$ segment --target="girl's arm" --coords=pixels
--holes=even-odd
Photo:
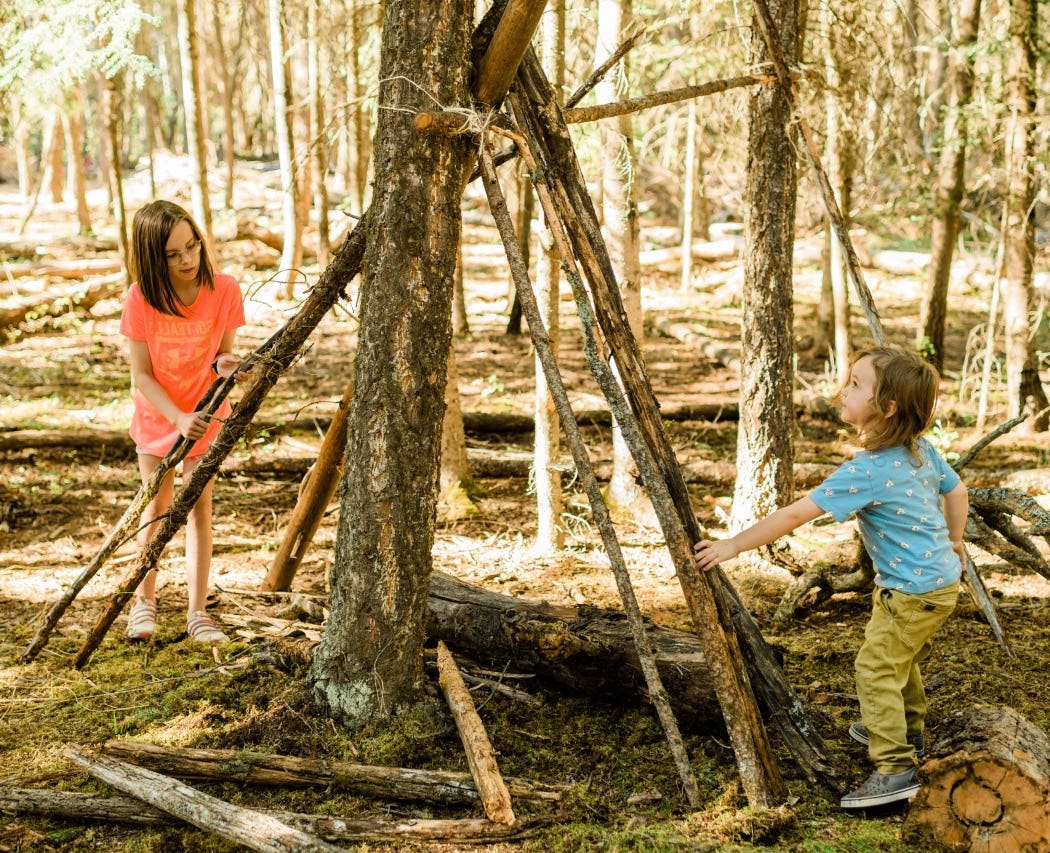
[[[129,342],[129,358],[135,387],[162,416],[174,425],[181,435],[192,440],[196,440],[204,436],[208,427],[208,423],[194,412],[187,413],[178,408],[154,376],[151,360],[146,342],[132,339]]]
[[[954,488],[943,496],[943,508],[949,536],[952,546],[964,564],[966,559],[963,543],[963,538],[968,512],[968,492],[964,483],[960,482]]]
[[[766,545],[791,532],[800,526],[821,516],[825,512],[808,496],[798,500],[786,507],[780,509],[734,536],[730,538],[716,541],[706,540],[697,543],[694,548],[695,553],[694,558],[698,567],[707,571],[722,562],[732,558],[743,552]]]

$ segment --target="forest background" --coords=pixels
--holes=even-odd
[[[447,720],[408,718],[354,739],[331,732],[288,675],[220,674],[205,688],[178,680],[191,654],[174,633],[143,659],[108,639],[103,690],[68,675],[60,655],[28,668],[14,664],[41,607],[87,560],[135,488],[132,458],[118,437],[130,416],[122,346],[117,331],[127,224],[134,209],[155,196],[181,201],[213,235],[218,263],[241,280],[250,313],[244,348],[257,346],[296,309],[371,198],[383,6],[363,3],[80,3],[17,3],[0,12],[0,89],[3,99],[0,319],[3,323],[3,526],[5,748],[23,781],[65,773],[61,745],[129,734],[189,745],[243,745],[308,754],[362,753],[400,764],[455,765]],[[958,453],[1042,391],[1030,382],[1045,365],[1046,67],[1037,4],[825,4],[794,6],[800,107],[845,215],[891,341],[921,348],[943,365],[944,397],[935,438],[945,453]],[[633,111],[630,119],[574,122],[574,140],[620,264],[638,263],[639,325],[651,381],[668,412],[708,404],[731,411],[749,370],[741,349],[754,252],[743,223],[758,221],[748,179],[754,160],[753,82]],[[577,485],[527,477],[535,447],[512,416],[532,416],[534,377],[527,338],[506,334],[514,303],[482,191],[467,187],[454,349],[472,478],[464,508],[444,489],[434,565],[497,591],[554,601],[620,606]],[[687,815],[649,712],[613,707],[640,753],[632,753],[587,704],[547,694],[543,716],[493,699],[493,724],[516,776],[540,770],[552,781],[592,780],[566,830],[543,837],[540,846],[736,844],[887,849],[900,845],[899,821],[844,821],[822,800],[762,824],[742,810],[726,751],[708,736],[690,735],[690,751],[708,776],[709,807]],[[260,425],[235,452],[219,493],[232,509],[218,529],[217,575],[228,604],[263,578],[296,497],[287,477],[299,476],[351,375],[360,296],[352,288],[269,399]],[[603,3],[565,8],[563,30],[542,22],[544,62],[566,98],[622,40],[644,28],[637,44],[581,107],[770,71],[755,60],[750,6]],[[787,268],[792,371],[782,389],[804,412],[790,431],[797,487],[849,451],[846,437],[818,401],[832,390],[848,349],[870,339],[859,308],[844,309],[845,274],[799,134],[793,133],[799,180]],[[1012,633],[1024,638],[1025,660],[993,684],[986,674],[1000,663],[976,614],[964,605],[934,675],[940,714],[972,699],[1013,706],[1046,730],[1046,703],[1032,702],[1024,686],[1046,661],[1046,573],[978,555]],[[828,713],[829,734],[852,713],[849,662],[864,617],[862,595],[818,596],[803,623],[769,621],[793,574],[765,563],[737,569],[750,605],[786,649],[791,680]],[[741,495],[740,443],[735,419],[668,421],[702,521],[716,530],[783,500],[775,487]],[[622,517],[645,614],[664,626],[689,627],[659,535],[642,502],[627,494]],[[1045,504],[1046,423],[1032,418],[974,462],[973,484],[1013,485]],[[563,363],[575,404],[588,411],[605,405],[588,380],[568,296],[561,305]],[[523,168],[511,163],[500,170],[539,276],[544,241]],[[329,515],[295,584],[324,598],[336,533]],[[84,826],[12,823],[14,843],[109,844]],[[832,525],[800,544],[804,555],[838,547],[832,564],[852,568],[848,530]],[[130,708],[105,697],[143,679],[143,668],[175,678],[178,690],[139,694]],[[58,708],[90,707],[26,727],[27,701],[44,689]],[[576,730],[595,747],[584,774],[566,772]],[[611,435],[598,425],[586,432],[598,460],[617,457]],[[473,415],[509,416],[514,433],[481,426]],[[79,639],[94,610],[67,629],[66,646]],[[277,617],[280,606],[249,598],[253,612]],[[89,609],[118,581],[104,572]],[[293,738],[291,722],[306,714],[309,737]]]

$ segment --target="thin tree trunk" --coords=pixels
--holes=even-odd
[[[829,182],[833,188],[847,231],[850,223],[853,133],[844,126],[849,119],[845,109],[853,103],[853,76],[846,67],[848,46],[842,40],[848,38],[848,33],[838,33],[839,28],[849,29],[846,23],[849,12],[844,9],[832,11],[830,2],[825,0],[823,12],[829,44],[825,64],[827,83],[826,113],[828,174]],[[845,381],[849,367],[851,326],[846,262],[841,242],[833,237],[834,230],[829,218],[827,229],[830,238],[826,261],[832,308],[832,337],[836,377],[840,384]]]
[[[469,321],[466,303],[464,284],[464,273],[462,255],[462,233],[457,251],[456,268],[453,299],[453,331],[456,336],[461,336],[469,334]]]
[[[539,354],[534,357],[535,387],[534,410],[534,477],[537,506],[537,532],[533,548],[537,554],[548,554],[560,551],[564,544],[564,532],[562,528],[562,480],[558,462],[560,454],[560,421]],[[560,335],[560,271],[554,246],[541,246],[541,250],[547,257],[541,266],[543,277],[537,280],[537,298],[539,310],[554,359],[558,358]],[[565,0],[553,0],[543,18],[543,63],[556,92],[561,96],[565,78],[565,31],[566,15]],[[529,175],[521,174],[522,200],[519,219],[518,238],[526,268],[528,263],[528,243],[531,227],[534,192]],[[515,288],[515,304],[521,305]]]
[[[310,145],[313,161],[313,176],[314,180],[313,197],[318,227],[318,263],[323,267],[327,265],[330,252],[327,179],[328,165],[327,142],[324,124],[325,118],[321,80],[323,61],[323,42],[320,23],[321,11],[320,0],[309,0],[307,11],[307,32]]]
[[[680,269],[679,286],[681,290],[687,291],[691,285],[693,256],[692,247],[695,232],[696,220],[695,202],[696,198],[696,179],[698,170],[696,137],[697,133],[697,112],[696,99],[688,101],[686,112],[686,135],[683,167],[684,177],[682,188],[681,227],[681,239],[680,243],[682,252]]]
[[[223,169],[225,174],[223,203],[226,210],[232,210],[234,206],[235,181],[234,177],[235,155],[234,110],[235,88],[240,55],[245,33],[245,23],[244,19],[245,3],[240,1],[236,45],[228,57],[223,32],[225,25],[222,15],[222,3],[214,2],[212,6],[213,16],[212,20],[222,93],[223,129],[222,141]]]
[[[50,144],[47,149],[46,184],[52,204],[62,204],[63,196],[66,182],[65,169],[63,157],[64,143],[62,109],[56,105],[52,109],[49,119],[48,133],[50,138]]]
[[[118,247],[121,261],[127,271],[128,253],[129,255],[126,209],[123,196],[122,173],[120,158],[120,133],[119,122],[121,95],[118,77],[110,77],[103,82],[103,110],[105,126],[106,151],[109,164],[109,185],[118,231]]]
[[[302,257],[301,245],[302,223],[299,218],[298,200],[300,191],[296,161],[293,130],[294,120],[285,46],[284,0],[268,0],[271,69],[273,82],[274,122],[280,165],[283,204],[282,209],[284,244],[276,281],[284,286],[283,295],[290,300],[294,297],[296,276]]]
[[[958,229],[959,213],[965,182],[965,161],[968,145],[966,112],[972,97],[974,82],[972,49],[977,39],[980,17],[980,0],[964,0],[959,7],[957,37],[953,45],[953,59],[949,64],[950,93],[941,136],[941,149],[931,231],[931,263],[920,312],[920,329],[917,342],[928,358],[939,369],[943,369],[947,303],[953,256]]]
[[[1050,413],[1044,412],[1049,402],[1040,378],[1037,349],[1033,340],[1032,315],[1036,307],[1036,296],[1033,278],[1035,251],[1035,231],[1034,208],[1036,193],[1035,165],[1036,145],[1035,105],[1036,47],[1039,38],[1036,0],[1013,0],[1010,4],[1010,48],[1007,59],[1006,98],[1010,110],[1006,131],[1006,152],[1008,184],[1006,193],[1007,223],[1005,232],[1004,305],[1008,414],[1010,418],[1018,416],[1030,401],[1033,413],[1024,426],[1029,431],[1045,431],[1050,423]]]
[[[446,389],[444,395],[445,405],[440,448],[439,496],[444,505],[445,519],[454,520],[476,514],[477,508],[469,501],[476,488],[468,460],[461,402],[458,386],[458,375],[454,347],[449,352],[447,371]]]
[[[631,117],[626,114],[601,124],[603,163],[601,202],[605,236],[612,264],[618,275],[622,302],[631,331],[639,341],[643,337],[640,276],[635,153]],[[606,498],[614,517],[633,518],[643,515],[649,508],[648,500],[636,481],[637,468],[620,426],[615,424],[612,431],[612,455],[613,467]],[[632,18],[632,0],[601,0],[598,9],[598,34],[595,65],[613,52],[630,26]],[[628,66],[624,57],[614,73],[606,76],[595,88],[598,101],[614,101],[619,93],[627,90]]]
[[[191,165],[190,179],[192,212],[198,225],[204,232],[210,245],[212,241],[212,221],[208,181],[206,145],[201,82],[199,39],[197,28],[196,0],[177,0],[178,35],[182,80],[182,90],[187,148]]]
[[[84,139],[83,104],[79,88],[74,91],[68,108],[63,114],[63,124],[66,140],[66,147],[68,154],[68,171],[70,195],[76,211],[79,235],[89,235],[92,230],[92,223],[87,201],[87,183],[83,152]]]

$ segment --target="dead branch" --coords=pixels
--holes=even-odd
[[[107,275],[121,270],[120,259],[98,258],[46,263],[7,264],[3,266],[4,277],[17,278],[50,278],[79,279],[93,275]]]
[[[66,756],[96,779],[126,794],[136,797],[163,811],[206,831],[264,853],[289,853],[293,851],[336,851],[341,850],[313,835],[294,828],[271,816],[222,801],[160,774],[111,758],[91,755],[72,745],[65,752]]]
[[[24,663],[33,660],[45,646],[54,628],[77,595],[117,549],[135,535],[143,512],[159,490],[163,480],[188,454],[194,442],[180,435],[149,478],[141,487],[122,516],[92,560],[47,611],[40,627],[21,658]],[[197,404],[197,409],[207,416],[213,415],[228,395],[234,384],[234,376],[224,379],[216,379]]]
[[[701,535],[674,453],[667,438],[633,335],[626,325],[615,276],[569,133],[551,88],[534,54],[529,53],[519,70],[518,85],[510,95],[514,114],[530,149],[534,182],[549,221],[570,233],[557,239],[564,262],[575,256],[586,273],[597,308],[570,266],[567,271],[585,332],[589,364],[616,416],[657,512],[696,627],[716,654],[720,699],[748,798],[755,804],[779,801],[783,788],[751,691],[734,626],[748,637],[749,664],[766,655],[752,682],[775,683],[780,700],[775,703],[776,718],[800,736],[791,746],[801,760],[800,744],[823,770],[835,773],[833,761],[810,723],[792,716],[805,713],[757,630],[738,597],[730,605],[731,587],[720,572],[701,578],[692,559],[692,545]],[[608,347],[620,369],[615,377],[600,354]],[[622,377],[631,401],[628,405],[617,379]],[[600,345],[595,335],[599,324],[604,337]]]
[[[60,317],[75,311],[86,312],[103,300],[120,294],[124,286],[124,273],[116,274],[82,284],[56,297],[50,289],[45,300],[34,299],[13,307],[0,310],[0,332],[14,328],[31,318],[35,320],[46,317]]]
[[[481,844],[520,839],[531,833],[539,822],[535,820],[520,821],[512,828],[479,819],[432,819],[410,818],[387,820],[361,820],[258,808],[259,813],[273,817],[288,825],[333,843],[360,842],[410,842],[445,841],[466,844]],[[0,787],[0,813],[42,816],[77,821],[95,821],[147,826],[179,826],[182,821],[135,798],[39,789]]]
[[[108,740],[103,747],[103,752],[127,762],[183,779],[278,787],[316,787],[380,798],[455,806],[476,805],[479,801],[478,791],[469,773],[374,766],[327,760],[317,760],[239,750],[217,750],[178,748],[121,740]],[[566,786],[548,785],[508,776],[505,781],[511,796],[533,808],[548,807],[560,801]]]
[[[304,480],[296,506],[286,527],[283,539],[261,588],[269,591],[289,589],[295,574],[320,524],[326,507],[334,495],[342,469],[348,430],[348,419],[353,389],[352,380],[348,386],[322,442],[318,456],[308,480]]]
[[[777,77],[769,75],[745,75],[666,91],[616,102],[581,108],[564,109],[564,119],[567,124],[590,122],[631,113],[663,105],[710,95],[737,88],[776,82]]]
[[[516,822],[508,790],[499,770],[492,745],[456,664],[444,643],[439,641],[437,648],[439,683],[453,717],[468,760],[468,764],[487,817],[494,822],[510,826]]]

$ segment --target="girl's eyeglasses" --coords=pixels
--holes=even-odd
[[[196,258],[201,248],[201,241],[194,240],[181,251],[169,251],[165,253],[165,257],[169,265],[177,265],[183,257],[191,261]]]

